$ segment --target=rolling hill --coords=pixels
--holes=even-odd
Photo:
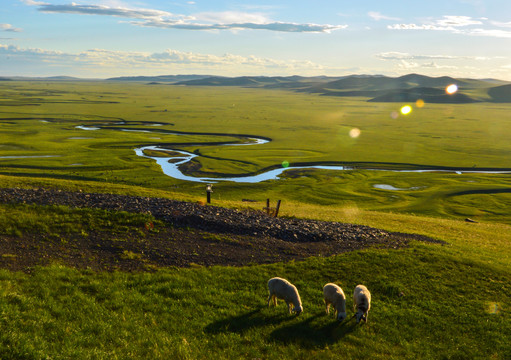
[[[509,85],[505,85],[494,87],[488,90],[488,94],[494,102],[500,102],[498,103],[506,102],[504,103],[511,102],[511,84],[507,84]]]
[[[341,77],[302,77],[298,76],[280,77],[251,76],[235,77],[222,77],[214,76],[191,80],[181,81],[175,84],[189,86],[236,86],[262,88],[285,89],[302,92],[316,93],[326,96],[352,96],[365,97],[372,102],[399,102],[414,101],[421,99],[430,103],[471,103],[480,101],[499,102],[511,102],[511,86],[505,82],[488,79],[483,80],[471,79],[458,79],[447,76],[437,77],[431,77],[418,74],[410,74],[394,78],[381,75],[353,75]],[[459,88],[458,92],[450,95],[445,93],[445,88],[451,84],[456,84]],[[495,86],[503,83],[507,85]]]

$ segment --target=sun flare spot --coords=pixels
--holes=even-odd
[[[357,128],[354,128],[350,130],[349,135],[352,138],[358,138],[360,136],[361,132],[361,130]]]
[[[288,168],[290,164],[289,163],[288,161],[284,160],[282,163],[282,167],[284,168]]]
[[[425,103],[424,100],[420,99],[419,98],[416,102],[416,106],[417,108],[421,108],[424,107]]]
[[[412,111],[412,107],[410,105],[406,105],[402,107],[401,108],[400,110],[401,114],[406,115],[410,114]]]
[[[457,92],[458,90],[458,86],[455,84],[450,84],[452,85],[448,85],[445,90],[447,94],[451,95]]]

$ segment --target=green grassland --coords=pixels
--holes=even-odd
[[[370,249],[327,258],[311,258],[306,261],[241,267],[203,267],[154,269],[151,273],[98,272],[71,269],[58,265],[33,268],[27,273],[0,272],[0,357],[7,359],[77,358],[81,359],[152,358],[158,359],[314,358],[360,358],[365,357],[387,359],[506,359],[510,357],[509,342],[511,327],[509,319],[511,238],[509,226],[497,224],[471,224],[451,220],[309,206],[302,211],[330,220],[347,221],[352,219],[393,230],[421,233],[449,242],[444,245],[415,243],[405,249]],[[109,227],[123,240],[123,234],[143,226],[150,216],[111,213],[95,210],[67,210],[63,207],[2,206],[2,224],[12,225],[15,218],[21,232],[36,229],[43,234],[80,232]],[[373,300],[368,323],[356,326],[353,321],[338,324],[332,316],[325,316],[321,289],[324,284],[333,281],[339,283],[347,294],[359,283],[364,283],[372,290]],[[276,308],[266,308],[266,280],[276,275],[288,278],[298,286],[304,306],[304,313],[297,317],[288,314],[283,302]],[[348,302],[348,316],[353,313]],[[153,219],[157,232],[160,225]]]
[[[311,258],[306,261],[241,267],[203,267],[155,269],[152,273],[109,273],[70,269],[62,266],[36,267],[25,273],[0,270],[0,357],[7,359],[126,359],[130,358],[179,359],[335,358],[436,359],[510,359],[511,222],[508,211],[511,204],[510,175],[390,172],[363,170],[337,172],[322,170],[288,170],[280,180],[255,184],[215,183],[212,203],[222,206],[261,208],[265,198],[282,199],[281,216],[358,223],[388,230],[421,234],[445,241],[445,245],[414,242],[405,249],[369,249],[327,258]],[[128,83],[66,82],[0,82],[0,187],[40,187],[164,197],[193,201],[204,199],[204,185],[167,178],[153,161],[136,156],[133,149],[142,145],[179,143],[171,148],[200,152],[201,170],[232,174],[254,172],[283,163],[368,162],[401,168],[403,164],[510,169],[508,158],[511,151],[509,104],[427,104],[406,116],[390,117],[403,104],[366,102],[365,98],[341,98],[263,89],[184,87]],[[120,239],[150,220],[158,227],[158,222],[144,215],[36,206],[0,204],[0,234],[17,236],[28,231],[65,237],[69,233],[111,228]],[[374,296],[368,323],[357,326],[352,322],[338,324],[324,313],[321,290],[326,281],[340,283],[348,297],[358,283],[366,284]],[[266,281],[273,276],[286,277],[299,288],[305,311],[300,317],[288,316],[282,303],[275,309],[266,307]],[[126,121],[130,128],[148,129],[151,123],[165,124],[153,129],[218,134],[178,136],[166,133],[122,132],[112,128],[93,132],[75,128],[79,125],[91,126]],[[246,134],[271,138],[268,144],[241,147],[197,146],[189,143],[234,140],[224,134]],[[378,183],[408,190],[393,191],[375,188]],[[361,129],[360,138],[349,137],[351,128]],[[479,224],[462,221],[467,217],[478,220]],[[259,200],[247,205],[242,198]]]
[[[8,82],[0,85],[3,96],[0,105],[1,143],[0,174],[43,178],[115,183],[164,190],[179,188],[179,193],[197,196],[203,192],[203,184],[179,181],[164,175],[158,165],[152,160],[136,156],[134,149],[143,145],[167,144],[171,148],[190,151],[202,155],[193,160],[201,175],[236,175],[260,172],[271,167],[281,167],[283,162],[294,164],[341,164],[361,168],[397,168],[445,167],[509,169],[511,122],[509,118],[510,105],[490,103],[461,104],[426,104],[421,108],[414,106],[411,114],[391,117],[392,111],[399,111],[401,103],[373,103],[357,97],[332,97],[278,90],[219,87],[190,87],[133,83],[83,82]],[[511,204],[510,175],[480,174],[425,173],[366,171],[348,171],[340,172],[291,170],[284,174],[282,181],[266,181],[257,185],[227,182],[215,185],[215,199],[236,201],[248,196],[259,201],[268,197],[314,204],[357,206],[364,209],[456,218],[473,217],[481,221],[511,222],[505,211]],[[225,134],[242,134],[270,138],[269,143],[250,146],[197,146],[200,142],[243,141]],[[79,125],[91,126],[105,124],[109,127],[100,131],[86,131],[75,127]],[[379,183],[406,190],[394,191],[374,188]],[[158,131],[156,133],[118,131],[123,128]],[[360,137],[352,138],[348,134],[352,128],[360,129]],[[173,135],[170,131],[194,133],[189,135]],[[21,160],[18,156],[30,156]]]

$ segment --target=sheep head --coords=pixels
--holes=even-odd
[[[365,322],[367,321],[366,318],[366,317],[362,311],[358,311],[355,315],[356,319],[357,324],[358,323],[362,320]]]
[[[345,320],[347,316],[346,313],[347,312],[338,312],[337,317],[337,321],[341,322]]]

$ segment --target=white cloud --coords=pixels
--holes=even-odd
[[[504,30],[500,29],[490,28],[492,26],[496,26],[502,28],[511,27],[511,22],[506,22],[506,23],[490,21],[486,18],[474,19],[467,16],[452,16],[448,15],[436,20],[427,22],[422,24],[409,23],[407,24],[395,24],[387,26],[388,29],[393,30],[420,30],[443,31],[448,31],[455,34],[473,36],[482,36],[500,38],[511,38],[511,31]],[[480,25],[487,26],[482,28]],[[476,28],[473,26],[479,26]]]
[[[0,30],[11,32],[20,32],[23,30],[21,29],[13,27],[11,24],[4,23],[0,23]]]
[[[130,24],[147,27],[156,27],[172,29],[191,30],[241,30],[245,29],[256,30],[266,30],[280,32],[300,32],[323,33],[328,33],[332,31],[346,28],[348,25],[329,25],[309,24],[287,23],[282,22],[260,23],[240,23],[218,24],[206,24],[177,21],[167,20],[148,20],[143,22],[137,21],[130,22],[132,23]]]
[[[437,63],[433,61],[431,62],[422,64],[421,67],[423,68],[442,69],[458,69],[458,67],[457,66],[447,65],[440,65]]]
[[[457,56],[441,54],[430,55],[418,54],[414,54],[398,52],[383,52],[375,55],[378,59],[383,60],[470,60],[479,61],[490,60],[495,59],[490,57],[472,56]]]
[[[395,21],[400,20],[399,18],[387,16],[377,12],[372,11],[368,13],[368,16],[377,21],[382,20],[388,20]]]
[[[454,28],[443,27],[429,24],[425,24],[419,25],[412,23],[410,24],[398,24],[388,25],[387,28],[393,30],[440,30],[438,31],[454,30]]]
[[[155,18],[174,17],[173,13],[158,10],[146,9],[133,9],[121,7],[113,7],[102,5],[82,5],[74,3],[69,4],[60,5],[46,4],[38,4],[39,6],[38,10],[45,13],[67,13],[74,14],[97,15],[103,15],[120,17],[144,19]]]
[[[202,21],[220,24],[241,23],[248,23],[263,24],[271,21],[262,13],[251,13],[235,11],[226,11],[224,12],[206,12],[194,14],[194,18],[200,21]]]
[[[58,69],[76,68],[85,71],[101,71],[109,76],[111,74],[144,72],[144,74],[153,73],[188,73],[195,71],[230,74],[265,73],[291,74],[323,70],[322,66],[313,62],[300,60],[283,60],[250,56],[243,56],[232,54],[217,55],[186,52],[170,49],[157,53],[113,51],[102,49],[92,49],[78,53],[68,53],[43,49],[26,49],[11,45],[0,45],[0,69],[8,60],[18,65],[26,64],[27,69],[42,64],[46,67],[52,67],[58,73]]]
[[[511,31],[507,31],[498,29],[482,29],[478,28],[480,29],[470,29],[472,30],[465,32],[469,35],[476,36],[484,36],[500,38],[511,38]]]
[[[483,23],[479,20],[475,20],[470,17],[466,16],[453,16],[447,15],[449,16],[444,16],[443,19],[436,20],[436,24],[442,27],[461,27],[473,25],[479,25]]]
[[[496,26],[499,27],[511,28],[511,21],[509,22],[504,22],[492,21],[491,23]]]
[[[409,70],[419,68],[420,66],[418,63],[414,62],[410,62],[403,60],[401,60],[398,65],[398,66],[400,69]]]
[[[270,20],[267,16],[259,12],[240,12],[236,11],[216,12],[206,12],[189,15],[175,14],[164,11],[151,9],[131,8],[120,6],[94,5],[81,5],[76,3],[56,5],[28,0],[23,1],[29,5],[37,5],[39,11],[46,13],[61,13],[87,15],[96,15],[122,17],[136,20],[129,23],[139,26],[187,30],[240,30],[244,29],[277,31],[282,32],[301,32],[328,33],[334,30],[346,28],[348,25],[338,25],[282,22]]]

